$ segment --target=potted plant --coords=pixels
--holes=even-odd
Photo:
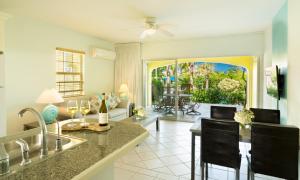
[[[145,115],[145,109],[142,107],[138,107],[140,108],[135,108],[133,111],[133,113],[136,119],[142,119]]]
[[[244,109],[235,113],[234,120],[239,123],[241,128],[246,128],[250,127],[250,126],[252,122],[253,117],[254,119],[254,113],[251,111],[245,108],[242,108]]]

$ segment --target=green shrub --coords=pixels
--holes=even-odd
[[[164,90],[164,86],[162,80],[158,79],[153,79],[152,82],[152,101],[153,103],[157,103],[162,99]]]
[[[223,95],[221,91],[217,89],[213,88],[211,88],[207,90],[203,89],[200,89],[194,90],[192,95],[192,99],[194,102],[207,103],[213,103],[215,104],[222,103],[223,99]]]

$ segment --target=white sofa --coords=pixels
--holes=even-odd
[[[129,102],[130,101],[121,101],[116,108],[112,109],[108,111],[109,120],[114,121],[119,121],[131,116],[132,112],[133,107],[134,109],[134,104]],[[70,114],[67,113],[66,108],[66,102],[65,102],[58,105],[59,109],[59,113],[57,119],[57,120],[61,121],[66,120],[71,118]],[[98,114],[97,112],[95,113],[91,113],[87,115],[87,118],[96,119],[98,119]],[[74,98],[72,99],[77,99],[79,104],[81,99],[87,99],[91,98],[87,96],[83,96],[78,98]],[[79,113],[74,116],[77,118],[81,116],[80,113]]]
[[[132,104],[128,102],[122,101],[117,107],[113,109],[108,111],[109,120],[115,121],[119,121],[128,118],[130,115],[130,109]],[[98,119],[98,113],[94,114],[89,114],[88,113],[87,118],[95,119]]]

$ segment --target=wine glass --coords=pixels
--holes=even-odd
[[[91,104],[90,106],[90,101],[86,100],[81,100],[80,105],[80,112],[83,114],[84,118],[83,116],[83,121],[80,125],[83,127],[88,127],[89,125],[90,124],[86,122],[86,115],[90,112],[90,108]]]
[[[71,116],[71,123],[68,124],[69,127],[74,127],[76,124],[73,122],[74,116],[76,113],[77,111],[78,113],[78,105],[77,100],[69,100],[67,103],[67,111]]]

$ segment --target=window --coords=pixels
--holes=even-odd
[[[59,92],[64,97],[70,97],[84,95],[83,84],[83,62],[85,53],[81,51],[72,50],[61,48],[56,48],[56,87]]]

